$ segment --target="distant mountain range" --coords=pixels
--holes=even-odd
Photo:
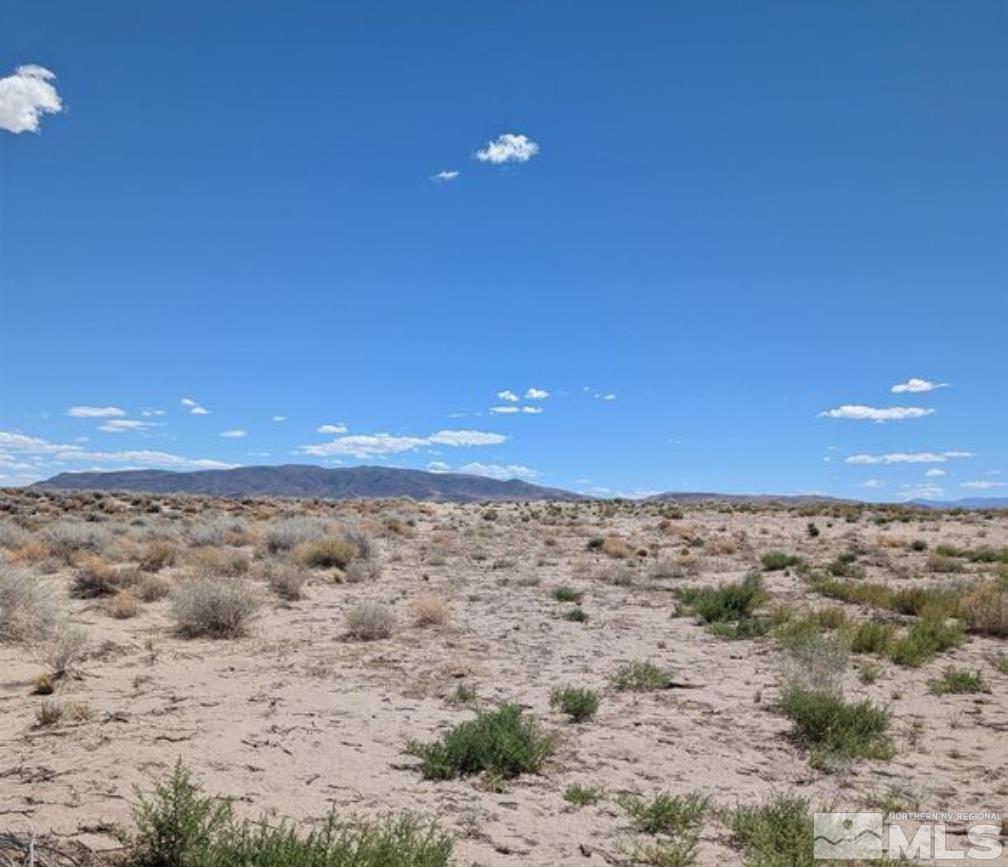
[[[268,496],[342,499],[411,497],[418,500],[464,502],[541,500],[572,501],[586,498],[573,492],[534,485],[517,479],[501,480],[474,475],[367,466],[344,468],[327,468],[310,465],[282,465],[278,466],[250,466],[231,469],[182,472],[151,470],[63,473],[30,486],[37,489],[58,490],[94,490],[184,494],[230,497]]]
[[[500,480],[474,475],[369,466],[334,468],[295,464],[276,466],[253,466],[222,470],[205,470],[185,472],[150,470],[63,473],[30,486],[41,490],[95,490],[235,497],[277,497],[338,499],[411,497],[418,500],[460,502],[503,501],[575,501],[591,498],[566,490],[539,486],[518,479]],[[726,494],[711,492],[669,492],[648,497],[646,502],[672,502],[685,504],[714,501],[732,503],[802,505],[855,503],[859,501],[815,495]],[[906,504],[925,508],[1008,509],[1008,498],[970,498],[954,501],[916,500]]]

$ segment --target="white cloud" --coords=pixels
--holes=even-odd
[[[540,400],[548,398],[550,394],[547,390],[531,387],[525,392],[525,398],[531,400]]]
[[[510,390],[502,390],[504,391],[497,392],[496,396],[500,399],[505,401],[512,402],[519,402],[519,396]]]
[[[68,408],[65,415],[76,418],[108,418],[125,416],[127,413],[120,408],[112,406],[102,407],[83,405],[76,405]]]
[[[52,470],[51,464],[62,464],[70,462],[109,463],[123,463],[142,467],[182,469],[228,469],[235,465],[209,459],[194,459],[165,452],[149,450],[131,450],[107,452],[89,451],[78,445],[52,443],[40,438],[7,431],[0,431],[0,449],[32,456],[51,458],[49,463],[39,462],[39,470]]]
[[[860,454],[851,455],[844,459],[844,463],[862,465],[874,465],[879,464],[886,465],[904,463],[914,464],[919,463],[943,463],[950,459],[973,457],[973,453],[960,451],[947,451],[940,453],[925,452],[907,453],[890,453],[878,455]]]
[[[225,438],[242,438],[247,435],[247,431],[240,429],[229,429],[231,430],[225,430],[218,435]]]
[[[330,442],[303,446],[298,449],[301,453],[318,456],[348,455],[359,458],[407,452],[426,446],[439,445],[456,447],[494,445],[505,442],[507,438],[499,434],[470,430],[442,430],[425,437],[403,436],[395,436],[385,433],[369,435],[354,435],[338,437]]]
[[[63,108],[61,99],[52,83],[56,76],[50,71],[38,65],[25,65],[17,68],[14,74],[0,79],[0,128],[16,134],[24,132],[38,132],[41,115],[59,113]]]
[[[891,393],[916,393],[929,392],[939,388],[951,387],[948,383],[937,383],[919,378],[910,378],[907,382],[895,384],[891,388]]]
[[[160,409],[150,409],[148,410],[142,410],[140,414],[145,417],[154,417],[163,416],[166,414],[164,410]]]
[[[939,468],[935,468],[925,471],[925,477],[932,478],[939,478],[947,475],[947,471]]]
[[[521,412],[524,414],[543,414],[543,408],[536,406],[526,405],[521,407]]]
[[[111,433],[120,433],[136,431],[142,431],[157,426],[157,423],[143,421],[134,419],[110,419],[101,424],[97,429],[101,431]]]
[[[342,423],[336,424],[323,424],[316,428],[316,433],[329,434],[342,434],[347,433],[348,429],[346,425]]]
[[[518,407],[514,406],[494,406],[496,407],[491,407],[489,411],[493,414],[515,414],[520,411]]]
[[[919,418],[933,414],[935,409],[916,407],[898,407],[876,408],[860,405],[844,405],[837,408],[821,412],[818,416],[825,417],[858,420],[868,420],[879,423]]]
[[[430,461],[427,466],[428,471],[436,473],[444,473],[450,471],[450,467],[447,463],[440,461]]]
[[[540,151],[539,145],[522,134],[504,133],[494,140],[490,141],[484,149],[477,151],[476,157],[479,161],[494,164],[501,164],[509,162],[526,162]]]
[[[190,398],[181,398],[181,404],[189,409],[189,413],[196,415],[207,415],[211,413],[196,401]]]
[[[866,482],[861,483],[861,487],[870,488],[878,488],[883,486],[884,484],[881,480],[872,478],[865,481]]]
[[[456,170],[442,170],[432,176],[431,180],[437,183],[445,183],[453,181],[459,177],[460,172]]]
[[[962,488],[982,490],[1000,488],[1008,486],[1008,483],[989,480],[982,480],[978,481],[971,481],[960,484]]]
[[[273,415],[271,420],[278,423],[286,421],[286,417],[281,415]]]
[[[943,494],[943,490],[940,486],[934,485],[923,485],[919,486],[904,486],[905,490],[902,497],[907,500],[920,499],[935,499],[939,497]]]
[[[514,478],[533,479],[539,476],[538,471],[523,465],[513,465],[486,464],[475,462],[471,462],[460,467],[458,472],[488,477],[500,480],[504,480]]]
[[[501,444],[506,441],[507,437],[500,434],[471,430],[442,430],[431,435],[428,439],[430,443],[452,446],[480,446]]]

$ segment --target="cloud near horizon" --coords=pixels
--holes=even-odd
[[[341,455],[363,458],[407,452],[434,445],[457,447],[496,445],[506,441],[507,437],[500,434],[471,430],[440,430],[425,437],[405,436],[396,436],[386,433],[340,436],[330,442],[300,446],[297,451],[301,453],[321,457]]]
[[[844,463],[859,465],[873,465],[880,464],[885,465],[907,463],[943,463],[950,459],[975,457],[975,453],[964,451],[946,451],[941,453],[925,452],[907,453],[901,452],[876,455],[864,454],[851,455],[844,459]]]

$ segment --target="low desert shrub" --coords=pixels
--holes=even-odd
[[[19,642],[42,641],[54,633],[62,618],[62,611],[51,583],[25,569],[11,569],[0,565],[0,642]]]
[[[344,579],[346,583],[360,583],[377,581],[381,576],[381,567],[377,560],[355,560],[346,567],[344,574]]]
[[[889,648],[890,659],[897,664],[906,667],[919,667],[942,652],[957,646],[965,639],[961,625],[954,621],[949,621],[940,616],[930,616],[921,618],[911,624],[903,636],[895,640]]]
[[[479,712],[474,719],[461,723],[447,732],[438,740],[428,744],[410,742],[407,750],[421,759],[421,772],[425,778],[439,780],[481,773],[487,773],[503,779],[511,779],[521,774],[538,772],[553,750],[553,739],[543,732],[535,720],[524,715],[518,704],[505,704],[496,710]]]
[[[348,636],[356,640],[369,641],[389,638],[392,634],[396,620],[394,611],[388,606],[378,602],[368,601],[356,604],[345,613],[345,621]]]
[[[563,619],[569,621],[583,623],[589,621],[589,614],[579,607],[575,607],[566,611],[563,615]]]
[[[575,806],[588,806],[596,803],[604,797],[604,792],[601,787],[585,786],[578,784],[571,784],[565,790],[563,794],[564,800]]]
[[[751,617],[753,612],[765,599],[761,578],[758,573],[752,573],[741,581],[724,584],[718,587],[704,587],[684,588],[677,593],[682,602],[690,607],[703,622],[710,623],[739,620]]]
[[[230,577],[247,575],[251,567],[251,562],[248,555],[243,551],[231,548],[202,547],[191,551],[188,558],[195,573],[202,576],[219,576]]]
[[[447,623],[449,616],[449,611],[447,603],[443,597],[435,594],[423,594],[413,599],[410,604],[413,615],[413,622],[416,627],[441,627]]]
[[[997,637],[1008,638],[1008,586],[1001,588],[993,583],[978,584],[961,598],[959,608],[960,614],[970,632]]]
[[[237,518],[220,515],[210,515],[187,527],[187,536],[192,545],[200,547],[208,546],[241,545],[246,541],[247,530],[243,521]]]
[[[67,629],[62,629],[43,645],[42,660],[50,670],[53,678],[61,678],[74,672],[79,662],[84,658],[87,648],[87,636],[83,629],[75,627]]]
[[[990,692],[990,687],[979,670],[971,671],[949,666],[940,677],[929,680],[928,684],[930,692],[936,695],[953,694],[986,693]]]
[[[779,571],[799,565],[802,561],[800,557],[781,551],[770,551],[765,553],[761,557],[761,564],[766,571]]]
[[[54,553],[63,556],[80,551],[88,550],[96,553],[101,552],[111,539],[111,535],[107,529],[96,523],[77,521],[57,521],[47,527],[44,533],[44,537],[49,543]]]
[[[265,580],[272,592],[282,599],[289,601],[295,601],[302,598],[304,586],[310,575],[304,568],[295,563],[267,561],[261,566],[257,576]]]
[[[609,679],[615,688],[622,691],[646,691],[663,690],[669,688],[673,680],[671,672],[648,661],[632,661],[621,665]]]
[[[894,625],[885,622],[873,620],[865,620],[860,623],[850,632],[850,648],[853,653],[867,653],[883,655],[887,653],[894,640],[896,629]]]
[[[704,818],[710,807],[710,800],[708,796],[695,792],[682,795],[674,795],[662,792],[650,801],[631,795],[625,795],[618,798],[618,803],[631,817],[640,831],[650,834],[665,834],[673,836],[700,829]]]
[[[332,532],[332,526],[330,522],[319,518],[307,516],[296,516],[279,520],[268,529],[266,542],[268,550],[272,553],[291,550],[300,545],[321,539]]]
[[[171,590],[171,584],[162,577],[155,575],[148,575],[138,584],[135,591],[140,600],[144,602],[154,602],[164,598],[170,594]]]
[[[20,526],[3,520],[0,524],[0,547],[12,549],[19,548],[27,544],[31,541],[31,534]]]
[[[814,836],[812,809],[805,798],[782,795],[774,795],[761,805],[738,808],[729,816],[733,847],[741,849],[745,867],[813,867],[821,863],[813,859]]]
[[[127,619],[132,618],[138,615],[141,609],[140,599],[132,591],[126,590],[122,590],[112,597],[108,602],[106,610],[110,616],[116,619]]]
[[[227,578],[202,577],[179,588],[174,595],[172,610],[178,631],[186,637],[232,638],[243,635],[261,607],[261,598],[245,579],[233,577]]]
[[[167,567],[175,564],[179,553],[175,545],[162,541],[156,541],[147,545],[140,555],[138,562],[141,569],[147,572],[155,573]]]
[[[53,725],[60,721],[63,717],[64,709],[60,703],[48,700],[43,700],[40,704],[36,712],[36,720],[37,726],[42,727]]]
[[[812,765],[828,771],[857,758],[890,759],[893,754],[893,746],[886,734],[889,722],[889,713],[867,699],[856,703],[848,703],[836,692],[791,685],[783,691],[780,701],[780,709],[794,724],[796,733],[811,750],[810,758]]]
[[[295,557],[307,566],[315,568],[345,568],[358,555],[358,548],[351,542],[343,538],[330,537],[304,543],[295,548]]]
[[[111,595],[117,592],[121,584],[117,569],[100,558],[92,556],[86,559],[77,570],[71,586],[71,594],[78,598],[94,598]]]
[[[600,703],[599,695],[593,690],[583,687],[568,686],[552,690],[550,698],[551,706],[558,708],[575,722],[580,722],[593,718],[597,711]]]
[[[839,695],[842,690],[842,680],[848,661],[847,645],[842,635],[838,634],[827,635],[817,631],[807,631],[793,635],[788,642],[782,645],[783,653],[781,661],[782,678],[785,690],[794,688],[822,690]]]
[[[582,593],[567,585],[561,585],[554,588],[551,593],[552,598],[558,602],[571,603],[580,603],[583,597]]]

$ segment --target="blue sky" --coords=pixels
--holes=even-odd
[[[599,493],[692,490],[828,494],[876,499],[1008,495],[1008,100],[1008,4],[907,2],[468,3],[5,3],[0,61],[0,484],[20,484],[67,469],[305,462],[465,469]]]

